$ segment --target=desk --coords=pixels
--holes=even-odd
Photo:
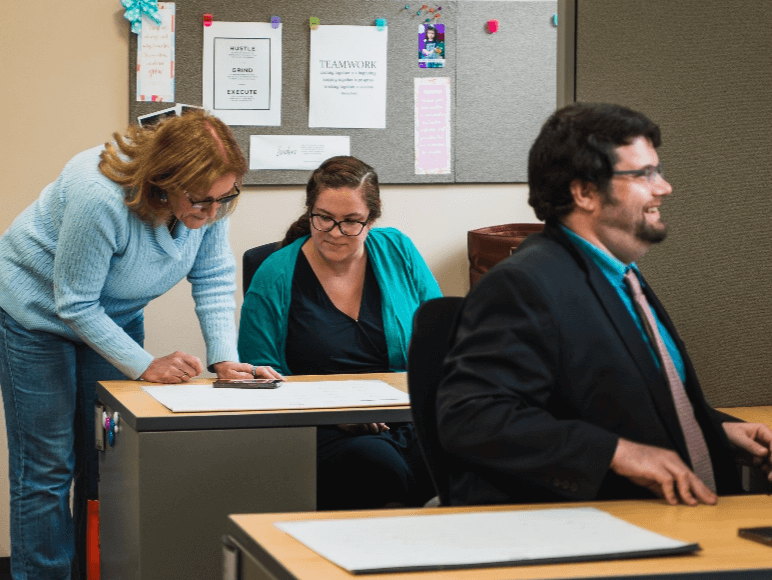
[[[772,406],[756,406],[754,407],[739,407],[719,408],[718,410],[727,414],[738,418],[744,421],[754,423],[764,423],[772,427]]]
[[[701,579],[730,580],[748,579],[759,580],[772,578],[772,548],[737,537],[737,528],[769,525],[772,518],[772,498],[765,496],[721,497],[717,506],[670,506],[659,500],[640,500],[463,508],[443,508],[416,510],[375,510],[348,512],[261,514],[230,515],[227,525],[227,533],[242,550],[242,580],[354,580],[353,576],[329,562],[272,525],[278,521],[389,516],[468,512],[475,511],[543,509],[547,507],[593,506],[606,511],[631,523],[680,540],[699,543],[703,550],[692,555],[582,563],[385,574],[370,574],[356,577],[368,580],[507,580],[525,579],[610,578],[669,579],[679,575],[692,580]],[[719,577],[705,573],[723,571]]]
[[[141,389],[150,383],[127,381],[110,381],[97,384],[97,397],[109,413],[119,412],[120,420],[114,446],[99,453],[99,470],[101,577],[105,580],[123,579],[164,580],[220,577],[221,571],[221,536],[228,514],[303,511],[316,509],[316,426],[328,424],[411,421],[410,406],[273,411],[198,413],[172,413]],[[290,381],[380,379],[406,392],[407,382],[405,373],[290,377]]]

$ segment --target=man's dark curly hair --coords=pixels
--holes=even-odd
[[[643,114],[619,105],[591,103],[575,103],[558,110],[546,121],[530,150],[528,167],[529,201],[539,219],[554,225],[571,212],[574,205],[569,185],[575,179],[595,184],[600,192],[608,199],[608,187],[616,161],[615,147],[631,144],[634,139],[640,136],[647,138],[655,148],[661,144],[660,128]]]

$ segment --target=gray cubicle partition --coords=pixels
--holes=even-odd
[[[674,191],[661,210],[670,230],[668,240],[648,252],[641,262],[643,271],[665,305],[685,342],[710,403],[718,407],[772,405],[770,341],[772,310],[768,296],[772,280],[772,233],[769,184],[772,177],[772,123],[769,111],[772,76],[770,57],[772,50],[772,4],[756,1],[652,0],[645,2],[620,2],[616,0],[576,0],[576,100],[618,102],[645,112],[662,127],[663,143],[659,153]]]
[[[419,68],[417,60],[417,30],[429,13],[418,4],[386,0],[301,0],[252,3],[245,0],[183,0],[176,3],[176,102],[197,105],[202,104],[203,13],[211,13],[216,21],[242,21],[269,22],[272,15],[281,16],[283,51],[282,125],[278,127],[237,126],[232,128],[245,152],[249,151],[249,135],[350,135],[352,154],[375,166],[383,183],[526,182],[527,149],[547,117],[556,105],[557,48],[558,28],[552,19],[557,12],[557,0],[474,1],[464,0],[438,1],[428,6],[441,8],[440,22],[446,26],[446,68]],[[387,125],[385,129],[329,129],[308,127],[310,29],[308,19],[316,15],[322,24],[374,25],[376,17],[388,19]],[[451,174],[417,176],[414,171],[414,79],[418,77],[450,77],[451,86]],[[136,102],[136,35],[130,35],[130,121],[135,122],[137,116],[169,107],[169,103]],[[307,181],[308,171],[250,171],[245,177],[245,184],[302,184]],[[499,20],[499,31],[491,35],[487,30],[487,21],[493,19]]]

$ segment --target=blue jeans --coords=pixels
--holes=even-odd
[[[98,498],[98,456],[94,444],[94,421],[95,383],[100,380],[126,380],[125,376],[88,346],[51,333],[27,330],[0,308],[0,378],[8,438],[11,505],[11,572],[14,580],[53,579],[85,578],[86,500]],[[140,345],[145,341],[142,315],[123,328]],[[69,510],[69,491],[74,478],[73,515]]]

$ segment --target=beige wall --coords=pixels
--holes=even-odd
[[[0,154],[3,187],[0,231],[5,231],[14,217],[36,197],[44,185],[55,179],[65,162],[77,152],[107,140],[113,131],[125,128],[128,112],[127,27],[118,1],[88,0],[66,3],[53,0],[45,0],[32,4],[4,2],[3,17],[8,24],[0,38],[0,63],[4,81],[0,98],[4,115]],[[467,291],[466,231],[499,223],[536,221],[526,202],[527,191],[523,185],[472,185],[468,186],[388,186],[383,189],[384,212],[379,225],[398,227],[412,238],[424,256],[446,294],[462,295]],[[247,188],[231,224],[231,242],[237,258],[248,248],[280,238],[285,228],[301,211],[303,190],[297,187]],[[146,308],[147,349],[159,357],[179,348],[204,358],[205,354],[186,281]],[[9,555],[7,453],[4,419],[0,414],[0,557]]]

